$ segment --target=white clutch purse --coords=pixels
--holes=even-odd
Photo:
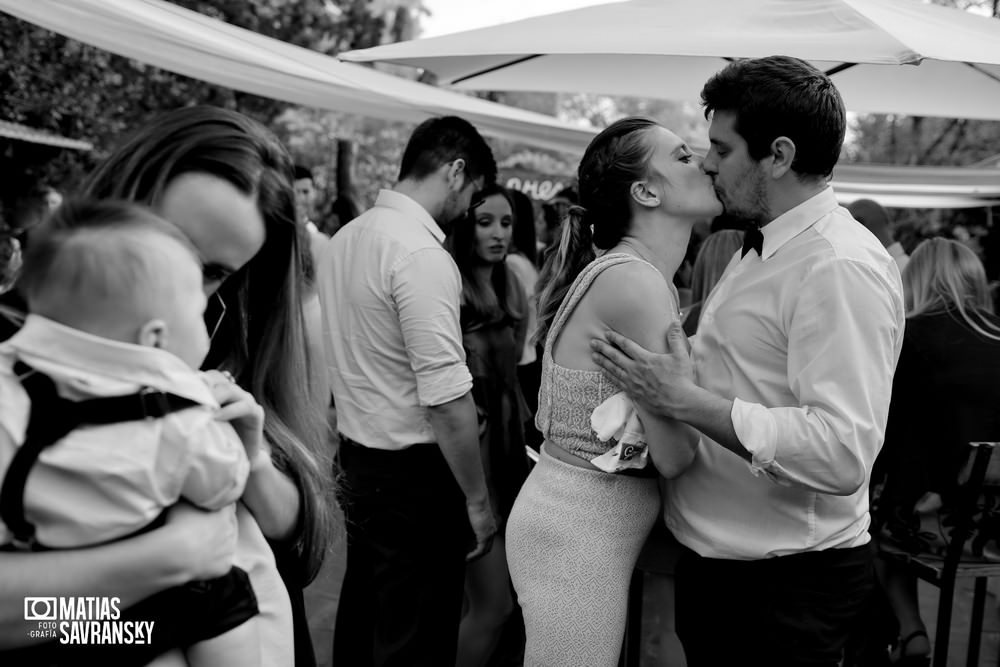
[[[591,426],[600,441],[607,442],[610,438],[617,441],[616,446],[604,454],[590,461],[602,471],[613,473],[625,470],[645,468],[648,462],[648,451],[643,430],[633,403],[624,392],[619,392],[609,398],[595,408],[591,416]]]

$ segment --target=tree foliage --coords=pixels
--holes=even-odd
[[[326,231],[332,231],[337,223],[344,224],[346,220],[333,221],[330,210],[337,198],[345,195],[349,196],[363,209],[373,204],[379,189],[393,184],[396,180],[404,146],[415,125],[408,123],[392,122],[360,117],[353,115],[300,107],[288,109],[274,121],[273,127],[289,149],[296,161],[312,170],[319,195],[315,221]],[[344,140],[352,144],[354,151],[351,174],[337,174],[337,153],[344,148]],[[337,182],[338,175],[341,185],[349,185],[348,192],[341,192]]]
[[[852,124],[852,140],[846,157],[852,161],[894,164],[966,166],[977,163],[1000,153],[1000,122],[896,115],[864,115],[856,118]],[[953,7],[1000,20],[1000,0],[932,0],[935,4]]]
[[[852,162],[912,165],[947,166],[969,166],[989,162],[1000,154],[1000,122],[963,119],[951,119],[895,115],[861,115],[851,122],[851,140],[845,150],[845,159]],[[896,235],[909,251],[924,237],[942,234],[960,239],[982,254],[982,245],[997,245],[1000,229],[993,220],[1000,209],[934,210],[905,209],[894,211]],[[954,7],[1000,20],[1000,0],[932,0],[937,4]],[[1000,278],[1000,262],[987,256],[987,268],[992,278]]]
[[[286,102],[259,97],[186,77],[109,53],[0,13],[0,118],[95,143],[95,152],[55,151],[9,141],[0,147],[0,201],[8,207],[36,182],[43,181],[69,189],[130,130],[155,113],[181,106],[206,103],[239,110],[269,125],[290,106]],[[273,37],[325,53],[370,46],[413,36],[422,8],[418,0],[172,0],[180,6]]]

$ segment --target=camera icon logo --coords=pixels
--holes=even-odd
[[[58,606],[56,597],[24,597],[24,619],[27,621],[46,621],[57,620],[57,614]]]

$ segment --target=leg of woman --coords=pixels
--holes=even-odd
[[[467,565],[465,588],[468,606],[460,626],[457,663],[458,667],[479,667],[486,664],[491,656],[506,622],[513,610],[513,598],[511,592],[504,539],[498,535],[494,540],[490,551],[481,558]]]
[[[895,567],[881,558],[876,558],[875,562],[877,575],[885,592],[886,597],[899,623],[899,636],[907,641],[899,647],[900,654],[896,658],[906,655],[929,655],[930,646],[923,620],[920,616],[917,586],[917,579],[912,575]]]

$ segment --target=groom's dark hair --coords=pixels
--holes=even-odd
[[[734,61],[711,78],[702,89],[701,97],[707,119],[713,112],[730,112],[736,115],[735,129],[747,143],[750,156],[759,161],[771,153],[772,142],[779,137],[785,136],[794,143],[796,150],[792,170],[801,176],[829,177],[838,161],[846,130],[846,111],[840,94],[829,77],[806,61],[786,56],[772,56],[764,58]]]

